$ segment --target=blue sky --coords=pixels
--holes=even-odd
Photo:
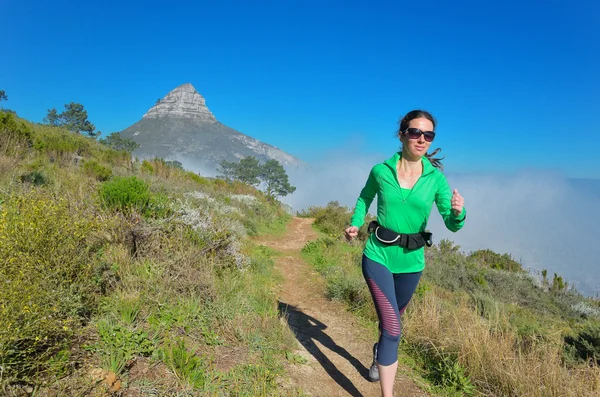
[[[600,161],[596,154],[600,139],[600,1],[414,1],[410,2],[300,1],[81,2],[1,0],[3,55],[0,64],[0,88],[5,90],[10,100],[3,105],[28,119],[41,122],[48,109],[73,101],[83,103],[92,122],[104,133],[122,130],[140,119],[147,109],[176,86],[189,81],[206,99],[209,108],[221,122],[244,133],[274,145],[309,162],[321,158],[334,149],[355,156],[379,154],[385,159],[399,147],[394,135],[399,117],[413,108],[427,108],[438,120],[436,146],[442,147],[448,172],[512,172],[523,169],[547,169],[573,177],[600,178]]]

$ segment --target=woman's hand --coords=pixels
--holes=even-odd
[[[464,198],[459,194],[457,189],[454,189],[453,192],[451,200],[451,207],[453,212],[455,216],[459,216],[462,212],[464,205]]]
[[[358,235],[358,233],[359,229],[355,226],[351,226],[347,228],[346,228],[344,234],[345,232],[345,238],[349,241],[351,240]]]

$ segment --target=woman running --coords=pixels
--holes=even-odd
[[[426,153],[435,137],[435,120],[431,114],[422,110],[412,110],[399,121],[398,136],[402,144],[402,149],[389,159],[373,167],[357,201],[349,227],[344,230],[348,241],[356,237],[373,200],[377,194],[377,220],[369,225],[370,233],[362,255],[362,272],[371,293],[378,316],[380,337],[373,347],[374,358],[369,373],[371,381],[379,380],[383,397],[392,396],[397,366],[397,357],[401,331],[400,315],[404,312],[416,288],[425,265],[424,245],[431,245],[431,235],[425,231],[434,201],[447,228],[454,233],[463,227],[466,217],[463,198],[456,189],[452,192],[445,176],[441,171],[442,167],[440,160],[432,157],[441,149],[436,150],[431,154]]]

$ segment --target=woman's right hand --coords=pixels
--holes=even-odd
[[[359,229],[355,226],[351,226],[345,229],[345,238],[349,241],[351,240],[358,235],[358,233]]]

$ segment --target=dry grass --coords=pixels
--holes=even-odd
[[[9,157],[2,154],[0,154],[0,174],[4,174],[15,169],[19,162],[19,160],[13,157]]]
[[[598,320],[594,305],[574,293],[563,291],[548,291],[538,287],[532,278],[524,273],[490,269],[490,265],[465,255],[449,242],[442,242],[426,251],[427,270],[403,319],[403,350],[406,354],[402,356],[429,380],[437,391],[449,395],[522,396],[600,396],[600,369],[598,365],[581,361],[586,354],[590,356],[598,350],[596,333],[585,334],[582,347],[575,348],[564,341],[567,335],[582,335],[580,324],[589,316],[592,332]],[[353,312],[375,325],[377,320],[367,287],[357,265],[360,261],[363,243],[347,244],[338,234],[334,237],[325,237],[307,244],[303,250],[303,256],[326,278],[329,297],[344,301]],[[328,205],[326,209],[316,208],[311,211],[328,220],[327,224],[317,225],[325,233],[331,224],[334,230],[341,230],[338,225],[349,215],[336,205]]]
[[[532,345],[525,350],[517,348],[518,344],[517,335],[506,326],[509,319],[501,315],[492,322],[481,318],[474,307],[469,304],[467,299],[456,299],[452,304],[450,295],[434,290],[412,303],[404,318],[405,338],[410,344],[440,351],[454,353],[478,389],[486,395],[519,396],[596,396],[600,394],[600,369],[596,366],[580,366],[570,369],[562,365],[560,335],[556,334],[554,340]]]

